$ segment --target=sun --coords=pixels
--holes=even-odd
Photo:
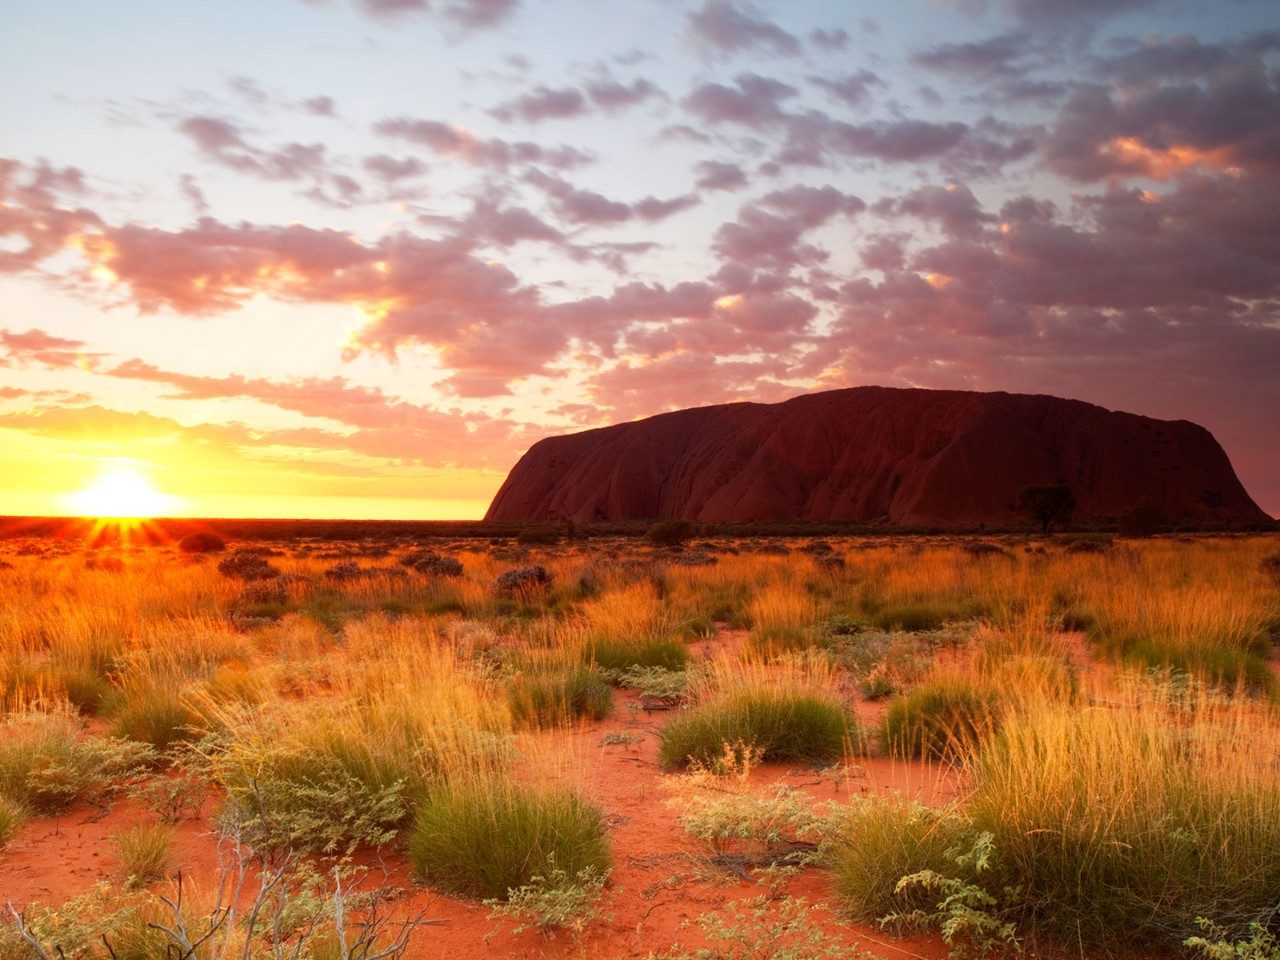
[[[77,514],[88,517],[123,519],[138,519],[162,516],[171,511],[177,502],[175,498],[158,490],[144,474],[130,467],[117,466],[101,474],[88,487],[68,497]]]

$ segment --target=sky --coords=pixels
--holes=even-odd
[[[679,408],[867,384],[1054,394],[1211,429],[1259,505],[1280,516],[1280,13],[1275,0],[904,0],[898,3],[735,0],[0,0],[0,515],[73,514],[99,478],[123,472],[167,493],[166,512],[210,517],[479,518],[515,460],[536,439]]]

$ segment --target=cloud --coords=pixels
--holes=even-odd
[[[745,173],[738,164],[726,161],[702,160],[696,165],[697,177],[696,184],[699,188],[710,191],[730,191],[740,189],[746,186],[748,181]]]
[[[695,88],[683,102],[685,109],[702,121],[713,124],[730,123],[760,129],[778,126],[788,120],[788,115],[781,105],[799,94],[797,88],[777,80],[752,73],[744,73],[737,77],[732,86],[718,83],[704,83]]]
[[[516,120],[532,124],[553,120],[573,119],[589,113],[593,107],[609,113],[614,113],[662,96],[661,91],[651,82],[642,78],[623,84],[607,74],[587,83],[583,88],[573,86],[557,87],[537,86],[529,92],[502,104],[490,111],[493,116],[505,122]]]
[[[34,166],[26,166],[11,158],[0,158],[0,242],[0,274],[29,270],[65,247],[69,241],[83,230],[99,222],[97,215],[83,207],[68,208],[67,201],[76,202],[87,193],[83,172],[73,167],[54,167],[42,160]],[[15,248],[14,242],[24,245]]]
[[[1035,140],[1020,128],[985,118],[974,124],[957,121],[936,122],[903,117],[854,123],[834,118],[818,110],[792,112],[784,106],[799,93],[796,87],[752,73],[739,75],[732,86],[710,82],[696,87],[683,102],[684,109],[706,125],[737,125],[764,134],[779,136],[781,143],[772,161],[782,166],[823,166],[835,158],[876,160],[888,163],[919,163],[937,161],[949,170],[973,176],[991,176],[1007,165],[1029,157],[1035,150]]]
[[[937,223],[946,234],[957,237],[974,237],[998,219],[985,211],[971,190],[966,185],[953,183],[943,187],[932,185],[921,187],[898,198],[885,198],[875,204],[875,211],[883,215],[905,215]]]
[[[768,193],[758,200],[741,208],[737,220],[725,223],[717,230],[712,247],[721,259],[738,265],[761,266],[785,270],[819,263],[827,257],[826,251],[801,241],[807,232],[824,224],[837,215],[853,216],[866,208],[864,201],[830,186],[820,188],[798,186]]]
[[[0,358],[0,366],[25,366],[33,364],[54,368],[78,367],[85,368],[92,366],[101,355],[87,351],[85,341],[58,337],[33,328],[23,332],[0,329],[0,346],[7,354]]]
[[[663,199],[650,196],[632,203],[627,203],[610,199],[596,192],[577,188],[564,179],[535,170],[529,172],[525,179],[546,194],[558,216],[569,224],[594,226],[618,224],[633,220],[652,223],[660,221],[699,204],[698,198],[692,194]]]
[[[809,41],[811,45],[820,50],[828,52],[842,51],[847,49],[850,37],[846,30],[839,28],[830,29],[820,28],[813,30],[809,35]]]
[[[884,86],[883,81],[875,72],[864,69],[835,77],[811,76],[808,81],[848,106],[862,106],[870,97],[872,88]]]
[[[297,104],[303,111],[312,115],[322,117],[333,117],[337,115],[335,99],[330,96],[322,95],[304,99]]]
[[[376,154],[363,157],[361,164],[364,169],[383,182],[392,183],[421,176],[428,171],[427,166],[417,158],[411,157],[394,158],[386,154]]]
[[[1077,86],[1051,125],[1043,145],[1047,164],[1055,171],[1078,181],[1137,176],[1165,179],[1189,168],[1280,170],[1280,125],[1274,121],[1280,113],[1280,78],[1258,58],[1244,59],[1215,70],[1200,81],[1185,79],[1165,83],[1160,80],[1161,69],[1150,71],[1147,83],[1135,84],[1131,74],[1123,87],[1093,82]]]
[[[310,185],[306,195],[321,202],[344,206],[364,199],[362,186],[353,178],[336,167],[323,144],[290,142],[274,148],[260,148],[249,142],[246,129],[234,121],[207,115],[195,115],[182,119],[177,129],[190,140],[205,159],[240,174],[252,176],[269,181],[288,182]]]
[[[396,116],[374,123],[374,131],[384,137],[400,139],[428,148],[437,155],[476,165],[504,170],[513,166],[526,166],[536,164],[562,170],[576,168],[592,161],[590,155],[574,147],[564,146],[549,148],[527,141],[510,141],[499,138],[479,138],[464,128],[439,121]]]
[[[700,7],[686,15],[690,35],[701,48],[714,56],[722,57],[735,55],[754,50],[765,50],[777,56],[790,57],[800,54],[800,42],[796,37],[773,23],[763,19],[751,4],[729,0],[708,0]]]
[[[449,0],[439,3],[428,0],[352,0],[356,9],[376,20],[395,20],[407,15],[423,14],[439,16],[446,22],[468,29],[490,29],[501,25],[513,15],[519,6],[519,0]]]
[[[536,123],[551,119],[566,119],[580,116],[588,111],[588,98],[575,87],[555,88],[540,86],[530,92],[492,110],[494,116],[504,121],[518,119],[528,123]]]

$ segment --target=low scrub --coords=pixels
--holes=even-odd
[[[610,869],[610,854],[600,811],[569,790],[524,788],[506,779],[478,778],[441,788],[419,810],[408,842],[408,855],[417,878],[449,893],[477,898],[502,900],[558,870],[567,876],[578,877],[588,870],[601,877]]]
[[[159,681],[129,683],[107,698],[104,709],[109,718],[113,735],[148,745],[163,753],[181,743],[194,739],[197,735],[195,728],[198,718],[196,713],[186,702],[184,689],[178,682]]]
[[[884,717],[882,731],[885,744],[891,755],[902,758],[929,760],[959,760],[997,727],[998,707],[995,692],[979,682],[957,675],[935,677],[893,701]]]
[[[129,886],[142,887],[169,876],[175,865],[173,846],[174,828],[156,824],[140,824],[116,835],[112,840],[121,868],[121,872]]]
[[[100,801],[127,788],[154,763],[155,753],[146,746],[121,739],[83,736],[80,721],[68,710],[61,713],[26,713],[10,715],[0,726],[0,796],[10,804],[40,814],[57,813],[78,802]]]
[[[27,812],[19,802],[0,795],[0,850],[9,843],[25,821]]]
[[[1260,636],[1257,642],[1243,648],[1227,644],[1197,643],[1190,644],[1177,639],[1152,635],[1127,635],[1095,630],[1092,635],[1104,650],[1128,665],[1171,671],[1202,679],[1225,689],[1240,689],[1255,694],[1269,694],[1277,691],[1276,679],[1266,660],[1270,645]]]
[[[890,914],[926,908],[929,898],[919,889],[899,888],[899,881],[905,876],[925,870],[943,871],[948,868],[947,852],[971,831],[967,820],[953,808],[936,809],[898,797],[874,798],[857,797],[835,812],[821,856],[832,873],[836,891],[843,908],[856,920],[870,923]]]
[[[691,659],[688,650],[681,640],[669,637],[653,637],[638,636],[630,638],[599,639],[590,643],[588,649],[591,660],[604,670],[624,670],[635,667],[660,668],[671,670],[682,670]]]
[[[829,695],[763,687],[730,693],[698,705],[671,720],[663,730],[659,758],[665,767],[672,768],[692,763],[713,764],[724,755],[726,747],[757,750],[764,761],[802,761],[827,762],[840,759],[855,732],[854,720],[844,705]]]
[[[591,667],[578,664],[539,664],[524,670],[511,680],[508,687],[508,701],[514,723],[522,727],[550,727],[583,719],[598,720],[606,717],[612,707],[612,691],[598,671]]]
[[[972,764],[973,786],[970,811],[977,829],[990,833],[1000,858],[1003,885],[1018,889],[1023,925],[1074,943],[1177,945],[1196,932],[1197,918],[1205,917],[1234,935],[1243,935],[1251,922],[1271,922],[1280,885],[1280,779],[1274,765],[1275,719],[1262,710],[1209,697],[1182,696],[1178,702],[1149,702],[1121,708],[1077,710],[1058,708],[1010,718],[1001,734],[979,750]]]
[[[868,613],[867,619],[871,625],[877,629],[889,631],[923,632],[940,630],[948,624],[977,618],[984,612],[978,604],[958,601],[924,601],[902,602],[878,605]]]

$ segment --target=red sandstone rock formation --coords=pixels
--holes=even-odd
[[[1169,520],[1210,524],[1263,522],[1268,519],[1242,487],[1221,447],[1207,430],[1189,421],[1161,421],[1052,396],[862,387],[805,395],[777,404],[740,403],[691,409],[539,441],[516,464],[488,510],[487,520],[572,519],[576,521],[684,518],[708,522],[840,520],[919,526],[999,525],[1020,522],[1015,507],[1017,493],[1026,484],[1067,482],[1076,494],[1076,520],[1113,517],[1149,497]]]

